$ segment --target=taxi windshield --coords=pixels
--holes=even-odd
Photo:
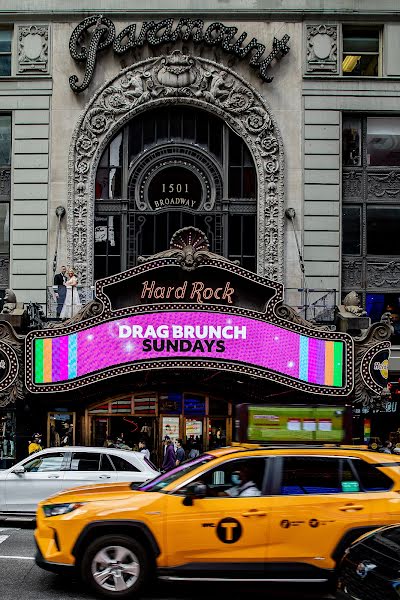
[[[135,490],[155,492],[162,492],[164,488],[191,471],[215,458],[213,455],[204,454],[199,457],[186,462],[179,466],[161,475],[150,481],[146,481],[141,485],[135,486]]]

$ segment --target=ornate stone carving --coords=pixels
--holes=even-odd
[[[49,74],[49,54],[48,50],[49,36],[49,25],[36,25],[26,26],[18,25],[18,74],[32,73],[32,72],[44,74]]]
[[[0,314],[6,314],[11,313],[16,309],[17,305],[17,301],[16,296],[13,290],[8,288],[7,288],[5,292],[3,308]]]
[[[71,325],[90,319],[99,315],[103,311],[103,307],[102,303],[96,300],[92,300],[87,304],[75,315],[72,318],[55,323],[50,321],[47,328],[55,329],[56,328],[64,328]]]
[[[343,288],[347,289],[351,288],[356,289],[360,288],[362,284],[362,260],[345,260],[342,264],[342,284]]]
[[[362,194],[362,173],[359,171],[344,171],[343,174],[343,199],[360,198]]]
[[[23,399],[26,391],[24,384],[24,356],[23,352],[24,344],[24,337],[17,336],[13,328],[9,323],[0,320],[0,341],[4,349],[10,348],[9,355],[16,357],[14,369],[17,368],[17,377],[14,376],[12,383],[5,389],[0,392],[0,408],[8,406],[13,406],[17,400]]]
[[[7,255],[0,255],[0,288],[6,288],[9,284],[9,256]]]
[[[338,37],[338,25],[310,24],[306,24],[306,43],[307,53],[306,74],[317,74],[321,73],[335,75],[339,75],[339,67],[337,41]]]
[[[354,396],[355,402],[359,403],[371,408],[377,408],[387,400],[373,393],[365,384],[361,375],[362,363],[364,357],[371,348],[380,342],[389,341],[392,334],[392,327],[387,321],[372,324],[363,335],[354,338],[355,358],[355,373]]]
[[[283,225],[284,219],[283,184],[284,166],[283,147],[277,126],[263,97],[233,71],[210,60],[184,55],[179,51],[174,51],[171,55],[148,59],[127,68],[106,84],[92,100],[78,122],[73,136],[69,164],[68,249],[68,263],[74,265],[82,285],[90,285],[93,280],[93,258],[94,182],[98,161],[106,145],[120,128],[129,120],[144,110],[168,104],[184,104],[213,112],[229,124],[236,133],[242,137],[252,151],[258,175],[258,273],[276,281],[281,281],[283,277]]]
[[[321,330],[326,331],[331,331],[331,327],[328,325],[322,325],[303,319],[299,313],[297,313],[295,309],[285,304],[283,304],[274,309],[277,316],[285,320],[302,325],[306,327],[310,327]]]
[[[395,171],[391,171],[388,173],[383,173],[369,172],[367,178],[367,184],[368,198],[377,198],[381,200],[392,199],[398,198],[400,195],[400,173]]]
[[[11,167],[4,167],[0,169],[0,199],[9,201],[11,196]]]
[[[367,270],[366,275],[367,281],[371,283],[372,286],[382,287],[397,288],[400,283],[400,261],[396,260],[385,262],[367,262]]]
[[[191,226],[179,230],[172,236],[169,249],[148,257],[138,257],[138,264],[162,258],[177,258],[182,269],[188,271],[193,271],[205,260],[215,259],[218,260],[229,260],[214,253],[210,252],[208,239],[204,233],[197,228]],[[228,261],[233,262],[237,264],[237,261]]]

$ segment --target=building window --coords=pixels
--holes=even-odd
[[[252,155],[243,140],[238,136],[220,119],[204,111],[182,106],[161,108],[145,112],[128,123],[113,139],[103,153],[97,169],[95,187],[95,279],[108,276],[136,265],[138,256],[150,256],[168,248],[171,237],[179,228],[194,226],[204,231],[210,242],[211,250],[232,260],[238,260],[243,268],[256,271],[256,202],[257,190],[256,171]]]
[[[4,29],[0,29],[0,76],[11,76],[11,53],[12,31],[10,30]]]
[[[351,114],[343,116],[342,155],[343,177],[342,232],[342,287],[344,294],[352,290],[358,291],[362,296],[362,303],[373,321],[378,321],[384,312],[390,312],[393,317],[396,339],[391,340],[397,344],[400,339],[400,295],[398,291],[398,282],[400,278],[400,246],[398,241],[400,228],[400,116],[383,117]]]
[[[352,26],[343,26],[343,51],[342,70],[344,76],[380,76],[380,28],[374,27],[359,28]]]

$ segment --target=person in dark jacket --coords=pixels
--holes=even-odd
[[[65,266],[61,266],[60,273],[55,274],[54,279],[54,286],[57,286],[57,289],[55,293],[55,296],[57,300],[57,309],[56,311],[57,317],[60,317],[64,304],[67,290],[65,285],[67,280],[66,271],[67,270]]]
[[[167,435],[164,442],[165,444],[165,452],[162,465],[162,471],[169,471],[175,467],[176,459],[174,447],[172,441]]]

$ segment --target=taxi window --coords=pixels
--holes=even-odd
[[[146,482],[139,486],[135,485],[136,490],[155,492],[162,492],[164,488],[200,466],[210,461],[215,459],[215,456],[204,454],[203,455],[191,461],[186,462],[179,466],[153,479],[149,482]]]
[[[328,494],[339,493],[343,490],[341,489],[340,470],[340,459],[336,458],[300,456],[288,456],[283,458],[283,464],[280,491],[280,495]]]
[[[385,474],[380,471],[374,466],[361,459],[354,459],[352,462],[358,475],[362,487],[364,491],[372,492],[375,491],[385,491],[390,490],[393,486],[393,481]]]

